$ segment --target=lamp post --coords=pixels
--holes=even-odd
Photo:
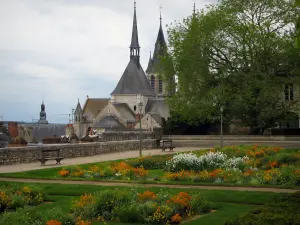
[[[139,150],[139,157],[142,157],[142,139],[141,128],[142,130],[141,123],[141,118],[142,118],[141,116],[143,108],[143,96],[140,95],[137,97],[138,101],[139,117],[139,126],[140,124],[139,139],[140,143]]]
[[[221,117],[220,132],[221,147],[222,149],[223,147],[223,106],[220,107]]]

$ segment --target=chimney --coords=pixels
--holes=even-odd
[[[8,125],[8,130],[11,136],[13,137],[17,137],[18,135],[18,123],[16,122],[9,122]]]

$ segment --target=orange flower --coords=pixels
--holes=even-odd
[[[189,203],[191,200],[192,199],[190,195],[186,192],[179,192],[178,194],[174,196],[169,200],[168,199],[167,203],[173,203],[178,204],[185,207],[190,207]]]
[[[276,161],[272,161],[274,162],[270,162],[269,165],[269,166],[273,168],[277,166],[278,164],[278,162]]]
[[[133,170],[135,174],[135,176],[144,177],[148,175],[148,171],[146,170],[142,167],[140,168],[133,168]]]
[[[70,175],[70,172],[68,170],[62,169],[64,170],[59,171],[59,175],[62,177],[66,177]]]
[[[79,200],[74,202],[75,207],[81,208],[87,206],[85,205],[95,204],[94,197],[90,194],[85,194],[81,196]]]
[[[217,169],[213,171],[208,174],[212,177],[215,177],[221,173],[223,171],[221,169]]]
[[[148,190],[141,194],[140,192],[138,195],[138,200],[141,201],[155,200],[157,197],[157,195],[155,193]]]
[[[171,217],[171,223],[180,224],[182,222],[182,218],[178,213],[174,215]]]
[[[124,170],[128,170],[132,169],[132,166],[129,165],[123,162],[119,162],[121,163],[118,163],[112,166],[112,169],[116,171],[117,172]]]
[[[62,225],[62,222],[55,220],[51,220],[47,222],[46,225]]]

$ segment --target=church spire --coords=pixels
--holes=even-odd
[[[197,15],[196,14],[196,3],[194,1],[193,12],[193,16]]]
[[[130,55],[131,57],[135,56],[139,57],[140,53],[140,49],[138,37],[137,21],[136,10],[136,1],[134,1],[134,13],[133,22],[132,35],[130,49]]]

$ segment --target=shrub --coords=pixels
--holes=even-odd
[[[142,204],[134,203],[130,204],[132,205],[125,205],[118,207],[114,210],[114,212],[118,217],[121,222],[130,223],[142,223],[146,217],[146,213],[145,208]]]
[[[34,187],[24,186],[25,187],[10,186],[12,187],[8,186],[7,187],[3,186],[4,187],[0,187],[0,213],[6,211],[13,211],[17,209],[17,208],[21,208],[25,206],[26,205],[34,206],[40,204],[44,201],[44,194],[41,190]]]
[[[197,194],[193,194],[190,202],[191,210],[192,214],[197,215],[205,213],[207,213],[211,210],[211,206],[209,202],[198,193]]]
[[[166,161],[171,158],[168,156],[146,156],[142,157],[134,159],[130,159],[125,162],[135,168],[143,167],[143,168],[147,170],[152,169],[164,169],[165,167]]]

